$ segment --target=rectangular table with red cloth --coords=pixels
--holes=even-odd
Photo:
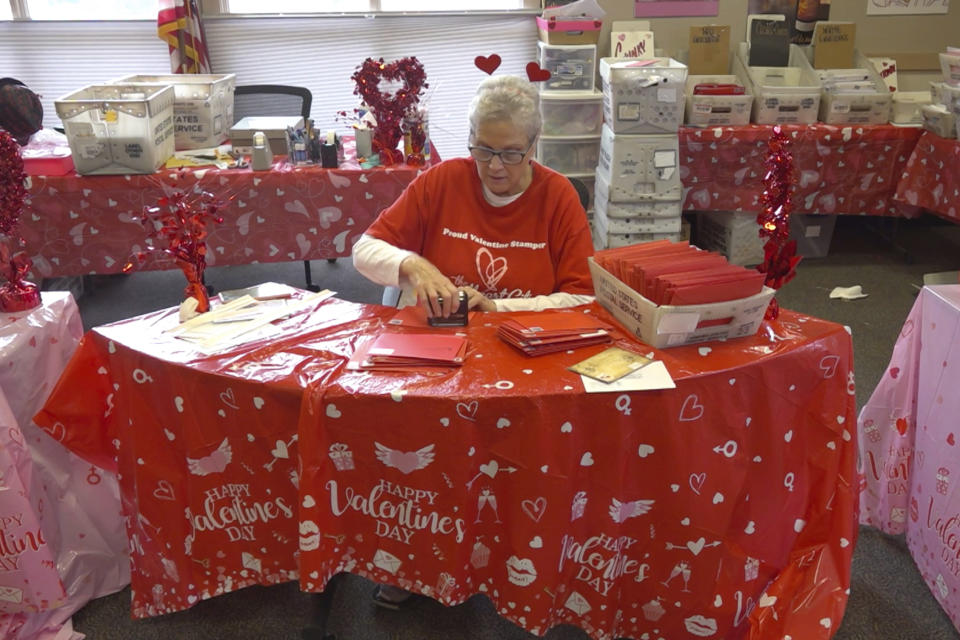
[[[851,339],[842,326],[787,311],[752,338],[654,351],[617,332],[618,342],[663,360],[678,386],[675,390],[590,394],[566,367],[606,347],[593,347],[528,359],[495,337],[502,314],[482,314],[465,330],[472,347],[462,368],[418,373],[347,372],[344,365],[360,340],[384,329],[395,309],[333,300],[279,323],[279,334],[211,356],[160,336],[160,328],[175,324],[175,310],[162,311],[89,331],[37,421],[43,425],[63,424],[65,444],[90,461],[119,471],[133,553],[133,615],[159,615],[244,586],[300,578],[304,590],[321,590],[331,576],[344,570],[406,587],[452,605],[482,591],[508,619],[540,635],[561,621],[576,624],[598,639],[653,631],[665,637],[741,634],[752,637],[830,638],[845,609],[856,528],[854,405]],[[595,303],[582,309],[613,322]]]
[[[909,158],[897,187],[896,199],[913,206],[922,207],[932,213],[956,223],[960,223],[960,143],[955,139],[945,139],[931,132],[924,131],[914,148]]]
[[[918,128],[889,125],[832,125],[816,123],[809,125],[781,125],[791,144],[795,181],[792,210],[797,213],[850,214],[911,217],[918,214],[917,208],[895,200],[894,195],[908,159],[922,131]],[[681,178],[684,186],[683,210],[734,211],[758,211],[772,125],[747,125],[733,127],[681,128],[679,133]]]
[[[960,493],[955,489],[960,477],[960,457],[956,453],[960,443],[960,396],[957,392],[960,378],[960,284],[924,287],[904,323],[883,376],[859,415],[861,471],[861,522],[891,534],[906,534],[907,546],[924,580],[955,626],[960,630],[960,539],[956,533],[960,520]]]
[[[161,171],[147,175],[79,176],[30,176],[28,201],[20,227],[33,263],[32,277],[36,279],[60,276],[117,273],[145,246],[146,232],[138,220],[145,206],[157,206],[158,199],[177,188],[193,194],[203,190],[226,201],[218,213],[224,220],[209,229],[207,261],[208,266],[340,258],[350,256],[353,244],[381,210],[391,204],[418,173],[418,168],[405,166],[370,169],[324,169],[313,165],[295,167],[278,158],[270,171],[201,169]],[[173,260],[159,252],[149,254],[138,270],[175,268]]]

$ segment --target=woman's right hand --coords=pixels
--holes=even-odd
[[[409,284],[416,295],[418,304],[422,306],[430,317],[449,317],[459,303],[457,287],[428,260],[418,255],[410,255],[401,262],[399,271],[401,283],[405,282]]]

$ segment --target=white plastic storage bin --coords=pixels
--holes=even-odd
[[[744,81],[734,75],[689,75],[686,82],[685,117],[686,123],[693,126],[736,126],[749,124],[753,101],[753,97],[747,89]],[[744,95],[695,95],[694,90],[698,84],[737,84],[745,87]]]
[[[679,168],[679,142],[677,135],[644,136],[615,134],[608,125],[604,124],[601,138],[597,176],[609,185],[608,200],[615,202],[634,202],[654,200],[680,200],[682,196],[682,186]]]
[[[599,223],[606,229],[608,233],[623,234],[664,233],[680,233],[682,224],[682,219],[680,214],[669,217],[638,217],[632,218],[610,217],[607,213],[607,208],[610,203],[606,201],[597,201],[594,213],[594,220],[604,219]],[[671,204],[675,205],[678,212],[681,210],[679,201]]]
[[[563,136],[600,135],[603,119],[602,94],[598,91],[577,92],[555,91],[542,91],[540,95],[540,110],[543,122],[542,134],[548,136]]]
[[[174,116],[175,148],[179,150],[213,147],[225,142],[229,136],[228,132],[233,123],[234,94],[236,81],[235,74],[172,74],[168,75],[129,75],[115,82],[121,84],[143,83],[152,84],[169,84],[173,86],[175,95]]]
[[[727,211],[717,212],[702,212],[697,215],[695,231],[695,244],[702,249],[716,252],[725,256],[731,264],[746,266],[761,264],[764,258],[764,240],[760,238],[756,213]]]
[[[685,83],[687,74],[687,67],[674,59],[666,58],[636,59],[632,58],[601,58],[599,66],[603,92],[604,121],[618,134],[657,134],[677,132],[684,116]]]
[[[597,165],[598,159],[600,136],[576,136],[556,137],[540,136],[537,143],[537,158],[540,163],[561,173],[568,174],[588,173]]]
[[[540,66],[550,72],[551,76],[547,81],[543,83],[542,89],[550,91],[594,91],[596,83],[595,79],[597,54],[597,44],[566,45],[550,44],[543,42],[538,42],[540,57]]]
[[[735,74],[747,82],[747,89],[754,97],[751,121],[758,124],[811,124],[817,121],[821,89],[820,81],[800,47],[790,44],[789,63],[788,67],[748,67],[749,44],[743,41],[738,47],[732,63]]]
[[[921,109],[925,104],[931,104],[931,96],[929,91],[897,91],[892,96],[893,104],[891,122],[895,124],[908,125],[921,125],[923,121]]]
[[[960,87],[960,54],[941,52],[939,57],[942,75],[946,84],[954,86]]]
[[[947,107],[941,104],[922,105],[921,111],[923,122],[923,128],[945,138],[956,138],[957,134],[956,117],[954,113]]]
[[[136,85],[103,84],[87,86],[53,101],[55,109],[63,124],[71,149],[75,168],[79,174],[138,174],[153,173],[174,154],[174,124],[173,120],[174,90],[170,85]]]
[[[860,52],[856,50],[854,62],[856,67],[852,69],[825,69],[815,70],[822,83],[821,99],[819,109],[819,121],[829,124],[884,124],[889,122],[891,114],[892,95],[885,82],[872,65]],[[808,60],[812,53],[812,49],[808,47]]]
[[[681,201],[659,200],[651,200],[632,202],[615,202],[610,200],[610,189],[608,181],[603,176],[597,176],[594,197],[595,207],[599,208],[601,204],[608,219],[618,219],[641,220],[678,217],[682,215]]]

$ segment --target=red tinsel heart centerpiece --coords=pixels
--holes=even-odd
[[[402,134],[401,125],[406,112],[417,105],[424,89],[428,87],[423,66],[415,57],[408,57],[387,63],[381,58],[377,60],[368,57],[356,70],[352,76],[356,86],[354,91],[372,111],[377,121],[373,142],[374,150],[379,152],[382,164],[394,164],[403,160],[402,152],[397,149]],[[388,94],[380,90],[380,83],[384,80],[401,82],[401,86],[394,92]]]

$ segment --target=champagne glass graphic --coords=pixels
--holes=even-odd
[[[672,569],[669,577],[667,580],[660,582],[665,586],[669,586],[670,582],[677,576],[682,574],[682,578],[684,582],[682,592],[689,592],[688,586],[691,570],[689,566],[686,562],[680,561]]]

